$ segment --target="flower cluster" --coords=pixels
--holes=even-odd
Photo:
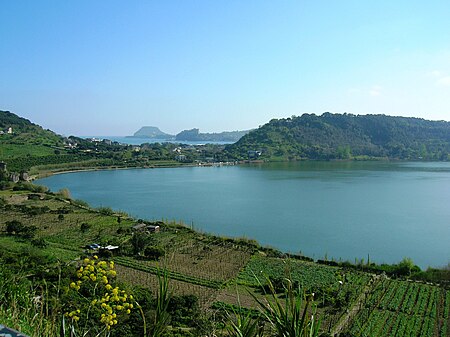
[[[99,305],[99,306],[103,312],[101,315],[101,322],[107,326],[107,329],[109,329],[114,325],[118,323],[117,318],[118,313],[123,312],[129,315],[134,305],[128,301],[133,300],[133,296],[128,294],[123,290],[121,290],[117,287],[113,288],[110,284],[106,284],[105,288],[108,290],[99,301],[93,299],[92,304],[95,305]]]
[[[71,318],[73,321],[78,322],[80,318],[80,310],[78,309],[76,310],[72,310],[74,311],[68,312],[66,313],[65,316]]]
[[[104,324],[107,330],[110,330],[112,326],[118,324],[119,315],[130,314],[133,307],[132,301],[134,297],[118,287],[112,285],[111,282],[116,276],[115,266],[113,261],[108,262],[100,260],[95,255],[93,259],[85,258],[82,265],[77,269],[76,274],[77,280],[70,283],[70,288],[74,290],[90,301],[89,305],[98,309],[100,322]],[[75,321],[79,320],[80,310],[75,310],[65,315]]]

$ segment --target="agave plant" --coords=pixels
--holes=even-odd
[[[313,300],[313,295],[307,296],[299,290],[295,291],[290,279],[285,279],[285,294],[284,303],[280,300],[270,279],[267,279],[269,290],[266,294],[266,300],[258,299],[252,292],[251,294],[261,309],[263,316],[269,323],[276,337],[314,337],[318,335],[320,324],[320,320],[316,320],[316,309]]]
[[[172,296],[171,292],[169,290],[169,279],[166,269],[162,273],[158,273],[158,278],[159,290],[157,294],[156,303],[156,307],[151,324],[149,327],[149,337],[155,337],[164,336],[168,325],[170,321],[170,315],[168,312],[168,308],[170,300]]]
[[[227,312],[227,317],[228,321],[227,330],[229,337],[258,337],[263,336],[263,328],[260,318],[253,318],[251,313],[243,313],[242,310],[234,310],[233,308],[232,312]]]

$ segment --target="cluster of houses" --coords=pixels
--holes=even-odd
[[[3,130],[0,130],[0,135],[5,134],[13,134],[13,130],[12,127],[9,127]]]
[[[133,226],[132,229],[134,232],[149,233],[156,233],[160,231],[160,226],[158,225],[145,223],[143,222],[144,223],[139,223]]]
[[[261,156],[262,152],[260,151],[253,150],[249,150],[247,154],[248,154],[248,159],[251,160],[256,159]]]
[[[31,179],[30,178],[27,172],[15,173],[17,172],[12,172],[8,174],[6,167],[7,167],[5,162],[1,161],[0,162],[0,172],[6,172],[6,178],[9,178],[9,180],[15,183],[16,183],[20,181],[28,181]]]
[[[78,145],[78,143],[74,140],[70,138],[66,138],[64,141],[64,148],[73,149],[77,147]]]
[[[29,181],[30,179],[30,178],[27,172],[24,172],[18,173],[13,172],[9,174],[9,178],[12,182],[16,183],[20,181]]]

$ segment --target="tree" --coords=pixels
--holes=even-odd
[[[131,241],[133,248],[133,254],[138,255],[142,253],[147,244],[147,240],[148,236],[147,234],[135,233],[134,233],[131,239]]]
[[[27,226],[23,225],[20,221],[14,220],[6,222],[6,232],[10,235],[14,235],[29,239],[33,238],[38,228],[35,226]]]
[[[399,275],[410,276],[412,271],[416,269],[416,267],[414,264],[413,260],[410,258],[405,257],[397,266],[397,271]]]
[[[25,227],[20,221],[16,220],[14,220],[6,222],[6,230],[9,235],[18,234],[19,234],[23,231]]]

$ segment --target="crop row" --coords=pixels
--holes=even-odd
[[[443,318],[440,334],[441,332],[441,336],[449,336],[450,334],[450,312],[449,314],[450,308],[450,291],[446,291],[446,295],[444,299],[444,303]]]
[[[364,309],[360,310],[349,329],[351,333],[355,334],[363,332],[365,335],[396,336],[434,336],[437,334],[441,336],[448,336],[448,316],[450,300],[449,292],[444,289],[428,285],[410,282],[382,279],[377,284],[373,291],[365,301]]]
[[[435,329],[435,322],[432,318],[417,316],[412,316],[401,313],[395,313],[390,311],[372,310],[365,308],[359,312],[349,330],[351,335],[372,336],[384,336],[407,337],[414,336],[433,337]]]
[[[336,274],[337,269],[334,267],[325,266],[294,260],[271,259],[254,256],[243,270],[238,277],[238,283],[250,286],[257,286],[266,283],[267,279],[288,278],[299,283],[306,290],[316,287],[331,286],[337,286],[339,280]]]
[[[440,292],[439,288],[411,282],[387,280],[381,280],[378,284],[365,303],[366,307],[373,308],[377,308],[381,310],[388,310],[396,312],[402,312],[409,315],[428,315],[434,319],[437,315],[437,307],[439,303]]]
[[[157,275],[161,273],[166,273],[172,279],[194,284],[204,286],[211,288],[218,289],[225,285],[221,282],[194,277],[183,274],[154,266],[145,265],[129,258],[121,257],[115,257],[114,261],[126,267],[146,272]]]
[[[387,312],[384,312],[376,310],[371,312],[367,309],[363,309],[359,314],[354,321],[354,323],[350,331],[352,335],[381,336],[378,332],[383,328],[383,325],[378,322],[386,322],[387,316]]]

